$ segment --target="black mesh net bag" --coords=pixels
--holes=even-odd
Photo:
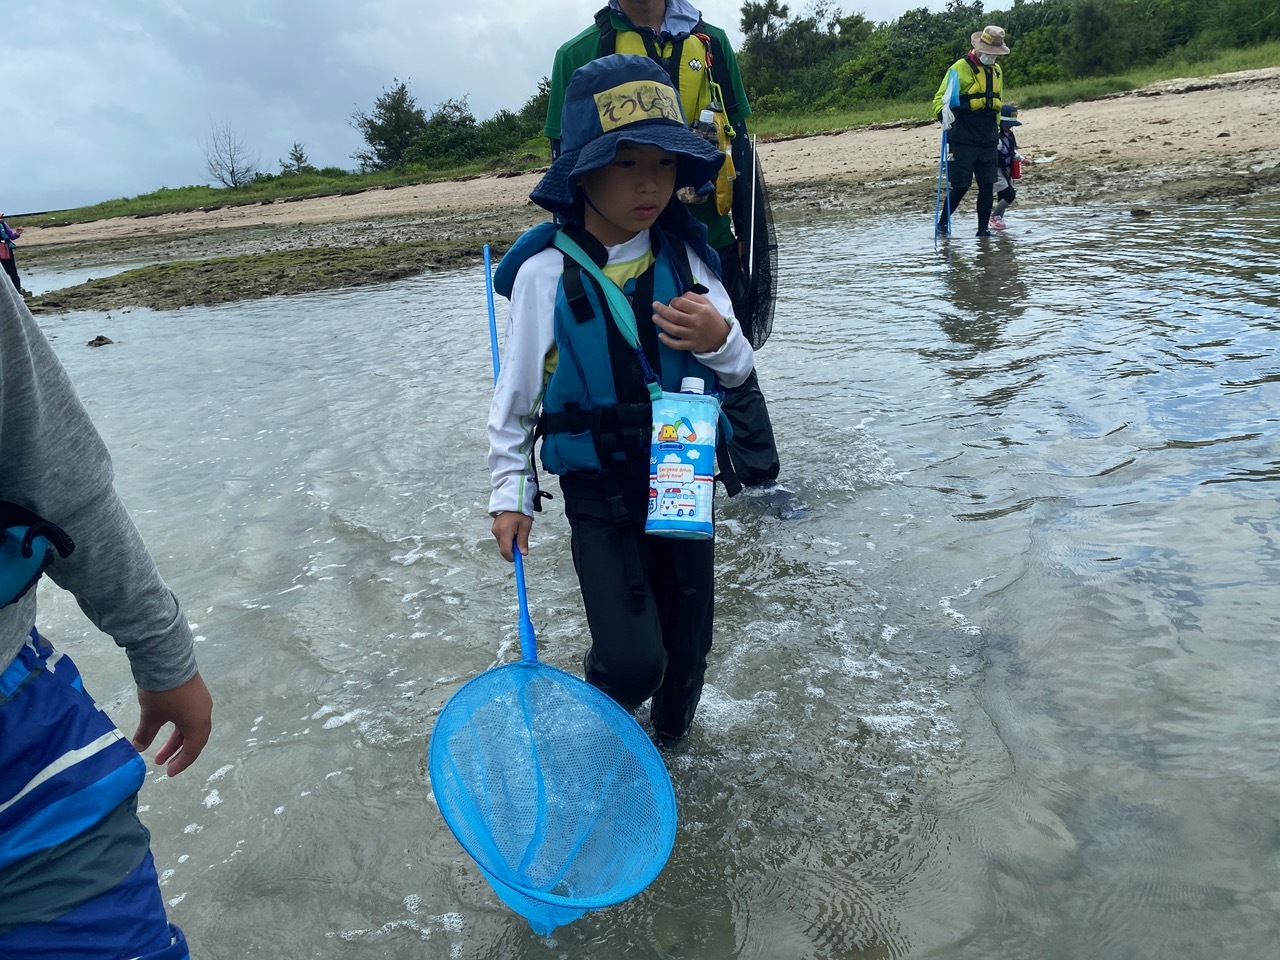
[[[747,316],[739,319],[753,348],[758,350],[766,343],[772,331],[776,298],[777,246],[774,224],[765,182],[757,150],[752,150],[754,181],[751,194],[751,203],[746,225],[747,241],[742,263],[746,282],[746,294],[745,301]]]

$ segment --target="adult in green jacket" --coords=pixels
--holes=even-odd
[[[745,335],[758,350],[767,337],[772,320],[772,274],[766,289],[746,275],[743,260],[745,240],[755,228],[756,250],[751,258],[758,275],[772,270],[773,251],[762,250],[766,212],[762,210],[763,190],[752,190],[753,159],[746,121],[751,112],[732,48],[723,29],[706,23],[688,0],[612,0],[598,12],[592,24],[557,50],[550,78],[549,99],[544,134],[551,140],[553,157],[558,153],[565,93],[572,74],[584,64],[614,52],[646,55],[665,68],[679,94],[686,117],[692,123],[712,101],[712,81],[718,84],[725,114],[735,131],[731,151],[737,177],[731,182],[732,204],[729,213],[720,213],[713,195],[699,197],[687,207],[707,228],[709,242],[721,260],[720,274]],[[728,447],[738,481],[747,486],[770,486],[776,480],[780,467],[770,415],[754,369],[743,385],[727,390],[722,407],[734,431]]]
[[[993,187],[997,177],[997,161],[1001,110],[1002,74],[995,58],[1009,53],[1003,28],[992,24],[971,35],[972,49],[950,67],[942,81],[933,102],[933,113],[946,129],[949,150],[948,171],[949,194],[947,207],[936,226],[938,232],[947,233],[951,215],[957,208],[975,178],[978,185],[977,210],[978,222],[977,237],[990,236],[989,224],[993,203]]]

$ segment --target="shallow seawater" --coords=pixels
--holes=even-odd
[[[425,772],[425,748],[438,709],[466,678],[518,655],[514,580],[489,537],[483,420],[492,386],[481,266],[370,288],[174,312],[81,313],[41,319],[113,450],[122,493],[197,629],[202,669],[217,698],[216,735],[198,766],[172,782],[153,775],[141,798],[171,911],[203,960],[249,957],[650,958],[1188,958],[1269,956],[1280,928],[1280,653],[1280,486],[1280,196],[1220,206],[1010,211],[1010,231],[985,242],[959,235],[936,252],[926,222],[808,212],[779,218],[782,286],[774,335],[758,360],[784,459],[785,494],[720,499],[718,626],[707,691],[691,741],[669,759],[682,823],[668,868],[641,896],[539,938],[499,903],[438,816]],[[526,575],[543,660],[578,671],[584,626],[559,498],[537,523]],[[127,731],[136,717],[124,658],[53,588],[43,590],[42,629],[80,661],[92,688]]]

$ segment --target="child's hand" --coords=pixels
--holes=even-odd
[[[653,303],[654,315],[653,319],[659,330],[659,340],[673,349],[705,353],[715,352],[726,342],[731,328],[707,297],[700,293],[688,292],[672,300],[669,305],[657,301]]]
[[[510,562],[514,562],[513,543],[517,545],[522,555],[527,557],[529,550],[529,535],[533,522],[532,518],[518,511],[503,511],[494,518],[491,531],[498,543],[500,552],[504,559]]]
[[[212,697],[198,672],[191,679],[174,689],[162,692],[154,692],[138,688],[137,694],[140,710],[138,725],[132,738],[132,746],[141,753],[149,747],[162,727],[167,723],[173,723],[173,729],[168,739],[155,756],[156,764],[167,764],[166,770],[168,777],[176,776],[196,761],[207,743],[211,732],[212,716]]]

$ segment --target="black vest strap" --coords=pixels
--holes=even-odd
[[[5,607],[21,598],[35,585],[44,571],[55,559],[55,555],[65,558],[74,550],[74,544],[70,536],[58,526],[19,504],[0,500],[0,607]]]
[[[11,527],[23,527],[28,528],[21,541],[20,550],[23,557],[29,558],[32,554],[32,543],[36,536],[45,537],[62,558],[69,556],[74,549],[72,538],[60,527],[21,505],[12,502],[0,500],[0,533]]]
[[[609,6],[605,6],[595,14],[594,19],[600,34],[596,58],[607,56],[616,52],[616,31],[612,23]]]
[[[723,106],[726,114],[731,120],[739,115],[739,104],[736,98],[736,94],[718,38],[711,34],[705,22],[700,18],[693,32],[707,38],[712,79],[718,84],[725,99]]]

